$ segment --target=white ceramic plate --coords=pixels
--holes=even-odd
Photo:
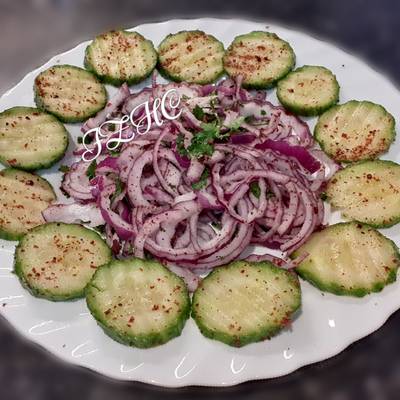
[[[323,360],[338,353],[355,341],[371,333],[382,325],[390,315],[400,307],[400,281],[390,285],[380,293],[370,295],[362,299],[340,297],[322,293],[307,283],[302,282],[303,302],[302,311],[291,327],[271,340],[236,349],[202,337],[192,319],[188,321],[181,336],[160,347],[144,350],[126,347],[115,342],[105,335],[88,312],[84,300],[64,303],[54,303],[32,297],[20,285],[12,270],[14,243],[0,240],[0,311],[20,333],[66,361],[92,369],[113,378],[138,381],[171,387],[194,385],[220,386],[237,384],[243,381],[281,376],[289,373],[304,365]],[[198,19],[194,20],[174,20],[161,23],[148,24],[133,28],[157,44],[168,34],[181,30],[200,29],[214,35],[227,46],[235,36],[254,30],[270,30],[291,43],[296,53],[298,65],[308,64],[323,65],[331,69],[336,75],[341,86],[340,101],[344,102],[353,99],[366,99],[382,104],[399,120],[400,94],[390,82],[359,60],[335,47],[304,34],[276,26],[236,20]],[[32,84],[38,72],[54,64],[64,63],[82,66],[86,42],[67,52],[53,58],[43,66],[27,75],[23,80],[0,99],[0,111],[16,105],[33,105]],[[61,176],[56,167],[41,174],[58,190]],[[400,162],[400,146],[397,141],[385,157]],[[400,234],[397,227],[383,231],[400,245]],[[79,126],[67,125],[72,137],[79,135]],[[269,91],[269,99],[277,103],[274,91]],[[331,215],[330,222],[336,222],[339,216]],[[314,127],[315,119],[309,119],[310,127]],[[109,87],[109,94],[113,93],[113,88]]]

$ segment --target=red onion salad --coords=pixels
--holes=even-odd
[[[106,238],[115,255],[121,258],[131,256],[142,257],[153,256],[184,278],[191,290],[197,286],[199,274],[242,257],[245,249],[252,245],[259,245],[282,252],[281,257],[249,255],[249,260],[271,260],[288,268],[296,266],[296,260],[292,261],[287,256],[304,243],[312,232],[323,225],[324,204],[320,197],[325,183],[339,167],[320,150],[316,149],[307,124],[285,110],[266,101],[266,93],[261,91],[251,92],[241,88],[240,81],[224,80],[216,85],[157,84],[154,78],[152,86],[132,95],[126,85],[122,86],[104,110],[83,124],[82,131],[130,113],[139,105],[147,101],[151,103],[173,87],[181,96],[179,119],[164,122],[161,127],[152,123],[148,132],[124,143],[112,152],[108,151],[105,140],[96,165],[81,161],[75,162],[64,176],[62,190],[74,200],[73,205],[51,205],[43,214],[46,221],[85,222],[92,226],[103,225]],[[123,131],[131,133],[133,127],[127,121]],[[82,154],[84,149],[82,145],[75,150],[76,155]],[[139,107],[136,118],[143,118]]]

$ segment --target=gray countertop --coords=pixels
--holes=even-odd
[[[351,0],[343,1],[281,0],[223,1],[217,2],[176,0],[162,1],[151,0],[115,1],[84,0],[80,1],[54,0],[10,1],[0,0],[0,94],[12,86],[28,72],[47,61],[51,56],[66,50],[98,33],[112,28],[131,27],[146,22],[153,22],[172,18],[205,16],[226,17],[231,16],[278,23],[306,31],[313,35],[332,42],[363,58],[371,65],[384,73],[396,83],[400,84],[400,47],[398,43],[400,32],[399,14],[400,2],[393,0]],[[0,399],[48,400],[79,399],[91,400],[154,399],[210,399],[271,399],[344,400],[358,398],[365,400],[400,399],[400,315],[398,311],[375,333],[351,346],[339,355],[324,362],[305,367],[286,377],[266,381],[252,382],[225,389],[201,388],[187,388],[179,390],[157,388],[144,384],[115,382],[83,369],[65,364],[38,347],[22,339],[4,319],[0,319]]]

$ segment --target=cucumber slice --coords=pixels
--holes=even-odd
[[[366,161],[357,163],[337,172],[332,178],[328,184],[326,192],[328,201],[335,207],[340,209],[344,217],[356,220],[360,222],[366,223],[377,228],[383,228],[392,226],[400,221],[400,166],[392,161],[380,160]]]
[[[224,53],[224,49],[223,44],[214,37],[201,31],[196,30],[194,31],[183,31],[173,34],[168,35],[160,44],[158,50],[159,55],[158,62],[158,70],[167,78],[178,82],[183,81],[191,83],[204,84],[210,83],[214,81],[224,73],[223,65],[222,61]]]
[[[84,64],[85,68],[97,75],[102,81],[113,85],[118,86],[125,82],[130,85],[140,82],[150,75],[157,63],[157,54],[151,41],[146,39],[140,34],[136,32],[122,31],[111,31],[96,37],[90,45],[86,47]]]
[[[0,238],[7,240],[19,240],[28,230],[44,223],[45,222],[42,216],[42,211],[47,208],[56,197],[52,187],[46,180],[34,174],[11,168],[0,171]]]
[[[300,263],[296,269],[299,275],[321,290],[330,292],[339,295],[362,297],[372,292],[379,292],[388,284],[395,281],[400,258],[396,245],[390,240],[371,227],[355,222],[348,222],[330,226],[323,230],[312,234],[306,243],[291,256],[296,257],[305,252],[309,254],[304,261]]]
[[[202,282],[194,294],[192,302],[192,315],[203,335],[212,339],[218,340],[232,346],[240,347],[250,343],[267,339],[274,335],[288,323],[293,314],[301,306],[301,293],[298,279],[296,274],[280,268],[268,262],[255,263],[243,261],[237,261],[227,265],[213,270]]]
[[[95,114],[106,105],[107,95],[104,85],[91,73],[81,68],[70,65],[57,65],[49,68],[38,75],[35,79],[34,89],[35,95],[35,100],[37,107],[54,115],[61,121],[68,123],[84,121]]]
[[[158,262],[134,258],[125,260],[116,260],[98,269],[87,289],[86,299],[89,310],[100,325],[109,336],[121,343],[141,348],[153,347],[165,343],[174,337],[179,336],[190,314],[190,299],[185,285],[181,278],[172,273]]]
[[[391,144],[395,138],[395,121],[393,117],[383,106],[367,101],[359,101],[353,100],[344,104],[338,105],[331,108],[320,116],[314,131],[314,136],[324,151],[331,157],[339,162],[351,162],[372,159],[387,151]]]
[[[223,61],[226,72],[232,77],[243,76],[243,86],[250,88],[261,89],[272,87],[280,79],[289,73],[295,64],[295,55],[289,43],[279,38],[276,34],[262,31],[254,31],[244,35],[237,36],[226,51]]]
[[[37,227],[28,232],[21,240],[15,251],[15,271],[21,282],[34,296],[41,297],[54,301],[68,300],[84,296],[86,287],[95,272],[97,267],[110,261],[112,256],[111,251],[101,237],[94,231],[77,224],[49,223]]]
[[[58,161],[62,158],[68,146],[68,133],[62,124],[53,116],[31,107],[14,107],[0,113],[0,162],[5,165],[27,170],[33,170],[43,168],[48,168]]]
[[[327,68],[320,66],[312,66],[306,65],[291,72],[284,78],[277,83],[277,97],[284,107],[295,114],[306,116],[312,116],[320,114],[338,102],[339,96],[339,85],[334,74]]]

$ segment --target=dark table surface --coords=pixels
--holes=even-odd
[[[56,0],[9,1],[0,0],[0,93],[11,87],[29,71],[42,64],[55,54],[66,50],[98,33],[112,28],[131,27],[146,22],[152,22],[179,17],[213,16],[246,18],[266,22],[273,22],[309,32],[313,35],[332,42],[361,57],[396,83],[400,84],[400,25],[399,20],[400,2],[393,0],[300,1],[286,0],[255,0],[245,1],[225,0],[208,2],[204,0],[173,0],[163,1],[149,0],[115,1],[84,0],[80,1]],[[51,400],[84,400],[169,399],[268,399],[346,400],[351,399],[375,400],[400,399],[400,311],[391,316],[383,327],[368,337],[352,345],[342,353],[326,361],[303,368],[283,378],[247,383],[224,389],[191,387],[178,390],[158,388],[143,384],[114,382],[84,369],[65,364],[19,336],[4,319],[0,319],[0,400]]]

